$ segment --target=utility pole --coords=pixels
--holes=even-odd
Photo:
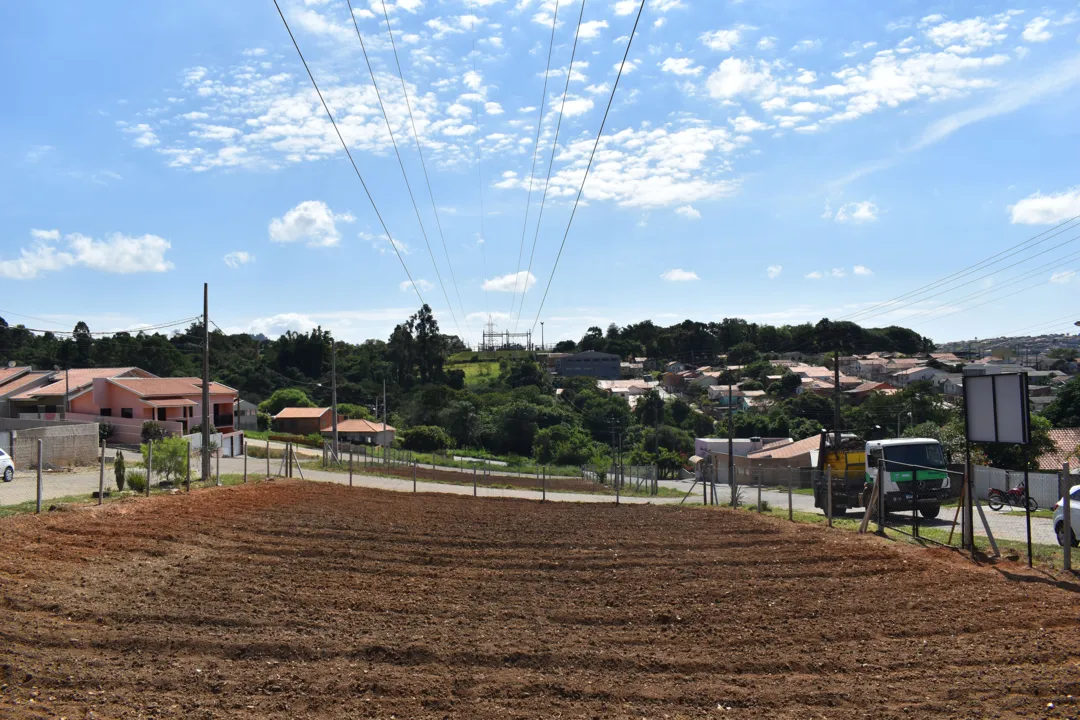
[[[210,415],[209,340],[208,284],[204,282],[204,311],[203,315],[204,327],[204,339],[202,377],[202,438],[201,459],[202,481],[206,482],[211,477],[210,428]],[[149,486],[149,477],[146,482]]]
[[[733,436],[732,388],[731,371],[728,369],[728,405],[727,409],[728,451],[728,465],[729,483],[731,487],[731,506],[735,507],[737,503],[737,487],[735,482],[734,473]]]
[[[834,441],[835,447],[838,451],[841,443],[841,410],[840,377],[839,363],[840,355],[840,346],[838,342],[834,359],[834,381],[835,385],[834,390],[835,401],[834,420]]]
[[[541,352],[544,352],[546,350],[544,342],[544,321],[541,321],[542,340],[541,341]]]
[[[383,408],[383,426],[384,436],[385,436],[387,417],[386,385],[385,378],[384,376],[383,381],[383,398],[382,402]]]
[[[67,367],[65,371],[65,388],[64,419],[67,420],[67,415],[70,411],[70,387],[69,383],[70,369],[70,361],[66,363]]]
[[[332,431],[333,457],[336,462],[337,459],[339,443],[338,422],[337,387],[336,362],[336,338],[332,342]]]

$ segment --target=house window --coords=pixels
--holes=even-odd
[[[121,408],[121,418],[125,418],[129,419],[133,418],[133,408]]]
[[[57,411],[57,406],[55,405],[46,405],[45,408],[45,413],[56,413]]]
[[[157,408],[157,417],[158,421],[162,421],[162,422],[166,421],[166,408]]]
[[[103,417],[112,417],[112,412],[111,408],[100,408],[99,415]]]

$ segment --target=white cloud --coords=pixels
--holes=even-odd
[[[1049,282],[1056,284],[1067,284],[1071,282],[1076,274],[1076,270],[1067,270],[1055,272],[1051,275]]]
[[[490,101],[485,103],[485,112],[489,115],[500,115],[504,113],[502,106],[497,102]]]
[[[1011,223],[1015,224],[1048,225],[1059,224],[1080,215],[1080,185],[1061,192],[1047,195],[1038,192],[1008,207],[1011,217]]]
[[[774,279],[778,278],[781,274],[783,269],[781,265],[771,265],[766,269],[766,273],[769,279]]]
[[[835,222],[840,223],[851,223],[858,224],[877,221],[878,217],[878,208],[874,202],[869,201],[853,202],[842,205],[835,213]]]
[[[594,39],[600,35],[600,30],[609,27],[607,20],[582,21],[579,32],[579,37],[584,40]]]
[[[687,282],[701,280],[696,273],[692,271],[687,271],[680,269],[671,269],[661,274],[661,278],[670,282]]]
[[[691,205],[679,206],[675,211],[677,214],[686,218],[696,220],[701,218],[701,213]]]
[[[243,55],[249,57],[258,57],[267,55],[267,50],[260,47],[247,49],[242,52]]]
[[[694,61],[689,58],[669,58],[658,64],[662,71],[674,74],[680,76],[697,76],[705,69],[701,66],[695,65]]]
[[[280,218],[274,218],[269,225],[269,233],[271,241],[279,243],[289,243],[303,241],[310,247],[330,247],[340,243],[340,233],[336,222],[354,222],[354,217],[348,213],[334,214],[324,201],[303,201]]]
[[[791,112],[799,114],[809,114],[825,112],[831,109],[827,106],[807,101],[796,103],[790,107]]]
[[[256,257],[247,251],[234,251],[226,254],[223,258],[224,263],[229,267],[234,269],[254,261]]]
[[[838,278],[842,278],[846,276],[846,272],[844,268],[833,268],[830,272],[830,276]]]
[[[434,285],[429,281],[425,279],[416,279],[416,285],[419,290],[423,292],[428,292],[434,289]],[[404,292],[413,290],[413,283],[408,280],[406,280],[399,283],[399,289]]]
[[[858,276],[868,276],[873,275],[873,271],[867,267],[862,265],[856,265],[853,269],[854,274]]]
[[[469,70],[462,76],[462,81],[465,86],[472,90],[477,91],[481,89],[483,85],[483,79],[481,74],[473,70]]]
[[[37,145],[28,150],[25,155],[25,160],[30,163],[34,163],[38,162],[54,149],[53,146],[47,145]]]
[[[807,279],[811,279],[816,280],[821,279],[824,277],[822,273],[818,271],[812,271],[814,272],[807,273],[804,277]]]
[[[991,47],[1006,40],[1009,26],[1008,17],[1004,15],[999,15],[992,18],[974,17],[959,21],[940,21],[940,16],[929,16],[923,19],[924,35],[938,46],[958,55],[969,55],[977,50]]]
[[[166,240],[155,235],[129,236],[118,233],[108,234],[104,240],[97,240],[79,233],[65,235],[66,248],[61,250],[54,244],[61,238],[58,230],[43,231],[37,230],[30,233],[35,240],[29,247],[21,249],[18,259],[0,259],[0,277],[15,279],[33,279],[46,272],[58,271],[71,267],[83,267],[108,273],[125,274],[148,272],[163,272],[173,269],[174,265],[164,257],[171,244]]]
[[[766,51],[776,48],[777,38],[768,36],[759,39],[756,46],[759,51]]]
[[[805,39],[797,42],[792,48],[793,51],[804,52],[818,49],[821,45],[821,41],[816,39]]]
[[[526,271],[518,272],[496,277],[484,281],[481,288],[485,291],[500,292],[526,292],[536,284],[537,280],[535,276],[531,273]]]
[[[769,66],[763,62],[759,63],[752,58],[748,60],[732,57],[724,60],[717,69],[708,78],[706,86],[712,98],[729,99],[741,95],[765,91],[772,96],[775,85]]]
[[[1029,42],[1044,42],[1052,38],[1052,33],[1047,29],[1050,24],[1050,20],[1045,17],[1036,17],[1027,24],[1022,34],[1023,39]]]
[[[735,132],[741,134],[748,134],[759,130],[768,129],[768,125],[748,116],[740,116],[735,118],[729,118],[729,122],[733,125]]]
[[[729,29],[724,29],[703,33],[700,37],[701,42],[710,49],[715,51],[728,52],[740,44],[742,33],[742,28],[736,27]]]

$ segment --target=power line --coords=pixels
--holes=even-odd
[[[339,140],[357,176],[386,236],[421,303],[425,304],[422,295],[407,266],[373,198],[343,137],[307,62],[302,53],[281,9],[278,0],[273,0],[278,13],[309,77]]]
[[[1061,223],[1016,245],[1010,247],[975,264],[962,269],[948,276],[904,294],[840,318],[837,320],[851,320],[880,308],[909,298],[925,290],[930,290],[971,273],[994,264],[1021,251],[1017,249],[1030,244],[1039,238],[1067,225],[1080,218],[1079,214]],[[1009,255],[1005,255],[1013,250],[1017,251]],[[1044,238],[1039,244],[1050,238]],[[1001,258],[993,262],[996,258]]]
[[[905,318],[904,322],[909,322],[914,319],[931,315],[935,312],[948,307],[950,303],[957,303],[987,295],[1010,285],[1029,279],[1047,269],[1056,269],[1065,263],[1080,256],[1080,251],[1077,251],[1044,264],[1020,274],[1006,280],[1004,285],[985,289],[942,303],[936,307],[928,309]],[[1079,235],[1072,240],[1080,239]]]
[[[483,181],[481,158],[481,126],[479,110],[479,99],[474,99],[474,117],[476,124],[476,157],[478,180],[480,215],[480,227],[481,231],[480,238],[483,262],[484,278],[487,281],[486,246],[485,213],[484,206]],[[473,75],[479,77],[476,68],[476,51],[475,24],[473,23],[471,28],[472,36],[472,61]],[[489,311],[488,298],[488,291],[485,287],[484,291],[485,303],[485,312]]]
[[[452,283],[467,330],[471,333],[471,328],[468,322],[468,316],[464,308],[456,278],[448,250],[441,221],[434,196],[413,113],[396,45],[389,18],[385,0],[382,0],[382,7],[405,101],[416,147],[421,163],[428,192],[447,263],[451,275]]]
[[[67,327],[64,325],[56,321],[41,318],[8,311],[0,311],[3,315],[7,315],[19,317],[55,325],[62,327]]]
[[[537,219],[527,272],[525,277],[526,289],[533,264],[537,242],[549,189],[555,156],[563,118],[568,91],[573,69],[586,0],[582,0],[570,61],[560,107],[559,116],[553,140],[551,153],[549,159],[544,189]],[[521,315],[525,299],[525,292],[523,292],[518,308],[518,312],[515,322],[515,332]]]
[[[358,39],[360,43],[367,68],[372,81],[391,142],[404,179],[409,197],[412,205],[441,288],[459,335],[461,331],[434,256],[407,174],[378,85],[366,48],[356,20],[350,0],[346,0]]]
[[[555,273],[569,234],[570,229],[582,196],[584,187],[591,169],[600,140],[608,118],[619,83],[621,79],[638,25],[642,16],[646,0],[642,0],[628,40],[626,50],[619,68],[591,154],[578,192],[571,213],[560,247],[532,328],[535,332],[535,327],[538,322]]]
[[[928,296],[918,298],[898,306],[887,309],[877,313],[860,318],[858,322],[865,322],[875,317],[886,315],[939,296],[988,278],[998,273],[1025,263],[1037,257],[1044,255],[1080,239],[1080,234],[1050,248],[1026,257],[1013,263],[950,288],[941,290]],[[1039,244],[1080,226],[1075,226],[1060,231],[1041,240]],[[1000,262],[1007,258],[1003,258],[994,263]],[[911,319],[906,317],[905,321]]]
[[[30,328],[22,327],[12,329],[22,329],[30,332],[49,333],[56,336],[72,337],[80,335],[96,336],[101,337],[122,334],[136,334],[149,331],[165,329],[181,325],[201,319],[197,316],[192,317],[165,323],[122,330],[90,332],[61,331],[49,329]]]
[[[544,77],[539,116],[534,143],[534,149],[532,155],[526,206],[521,237],[519,245],[519,254],[515,274],[515,281],[510,310],[510,317],[513,317],[514,308],[520,277],[520,269],[525,238],[527,230],[537,155],[547,99],[547,91],[559,6],[559,0],[555,0],[555,5]],[[526,275],[526,292],[528,288],[528,281]],[[584,0],[581,2],[584,7]]]

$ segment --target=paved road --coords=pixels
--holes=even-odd
[[[1011,515],[1009,511],[995,512],[984,506],[983,509],[995,539],[1026,542],[1026,521],[1023,515]],[[1056,541],[1052,521],[1046,518],[1032,518],[1032,542],[1054,545]],[[793,493],[791,497],[793,510],[824,515],[823,511],[815,507],[813,496]],[[761,498],[772,507],[784,509],[788,507],[788,493],[762,489]],[[938,518],[933,520],[922,520],[921,526],[949,529],[952,525],[954,511],[944,508]],[[747,487],[742,491],[742,503],[754,505],[757,501],[757,488]],[[683,481],[662,481],[661,485],[688,491],[693,484],[693,480]],[[898,527],[910,526],[910,514],[893,514],[894,525]],[[730,486],[718,488],[721,502],[730,502]],[[976,516],[976,535],[985,536],[985,531]],[[854,511],[847,513],[848,518],[861,518],[861,513]],[[698,485],[694,494],[700,500],[702,487]]]
[[[43,498],[47,500],[74,495],[86,495],[98,489],[99,475],[97,470],[67,473],[44,473],[43,478]],[[36,476],[32,473],[20,472],[12,483],[0,483],[0,506],[32,501],[36,498]],[[411,492],[413,488],[412,480],[354,474],[353,484],[357,486],[397,491]],[[560,493],[548,492],[547,499],[553,502],[615,503],[615,496],[583,493]],[[543,496],[539,491],[478,487],[477,495],[483,497],[503,497],[539,500]],[[418,492],[435,492],[470,495],[474,492],[471,486],[417,481]],[[348,475],[344,473],[318,471],[303,469],[304,479],[348,484]],[[238,474],[243,472],[244,458],[226,458],[221,460],[220,471],[224,474]],[[620,501],[627,504],[665,504],[678,503],[680,498],[654,498],[624,497]],[[260,472],[265,473],[265,459],[249,458],[248,471],[253,476]],[[106,465],[106,488],[113,485],[111,465]],[[465,481],[472,477],[471,472],[462,475]],[[272,460],[271,469],[276,470]]]
[[[45,473],[43,478],[45,500],[74,495],[86,495],[98,489],[98,473],[96,469],[82,472],[66,473]],[[995,538],[1022,541],[1026,540],[1025,517],[1004,512],[994,512],[983,508]],[[0,483],[0,507],[36,499],[36,481],[34,473],[20,472],[12,483]],[[354,485],[396,491],[412,491],[412,480],[354,474]],[[1035,543],[1057,544],[1050,519],[1032,518],[1032,538]],[[480,487],[477,492],[478,496],[541,499],[541,493],[536,491]],[[614,496],[548,492],[547,497],[551,501],[613,503]],[[417,485],[419,491],[471,495],[473,487],[419,481]],[[306,479],[344,484],[348,482],[348,474],[308,470],[304,469]],[[787,493],[762,489],[761,498],[774,508],[786,508],[789,503]],[[792,494],[792,505],[795,510],[824,514],[814,506],[813,496]],[[680,502],[679,498],[640,498],[624,497],[621,501],[630,504],[670,504]],[[243,472],[243,458],[221,459],[221,473],[236,474]],[[944,509],[939,519],[923,522],[926,527],[950,528],[953,515]],[[252,475],[265,471],[265,459],[249,458],[247,467]],[[693,482],[689,481],[661,481],[662,486],[689,492]],[[754,504],[757,499],[757,489],[748,487],[743,490],[743,503]],[[730,489],[726,486],[718,489],[721,502],[730,501]],[[701,502],[701,488],[699,484],[687,502]],[[111,465],[106,465],[106,487],[113,485]],[[976,521],[976,534],[986,535],[980,523]],[[471,471],[462,474],[466,483],[471,477]],[[272,471],[276,471],[279,463],[271,460]],[[902,516],[895,516],[898,525],[903,522]],[[847,517],[858,517],[853,511]]]

